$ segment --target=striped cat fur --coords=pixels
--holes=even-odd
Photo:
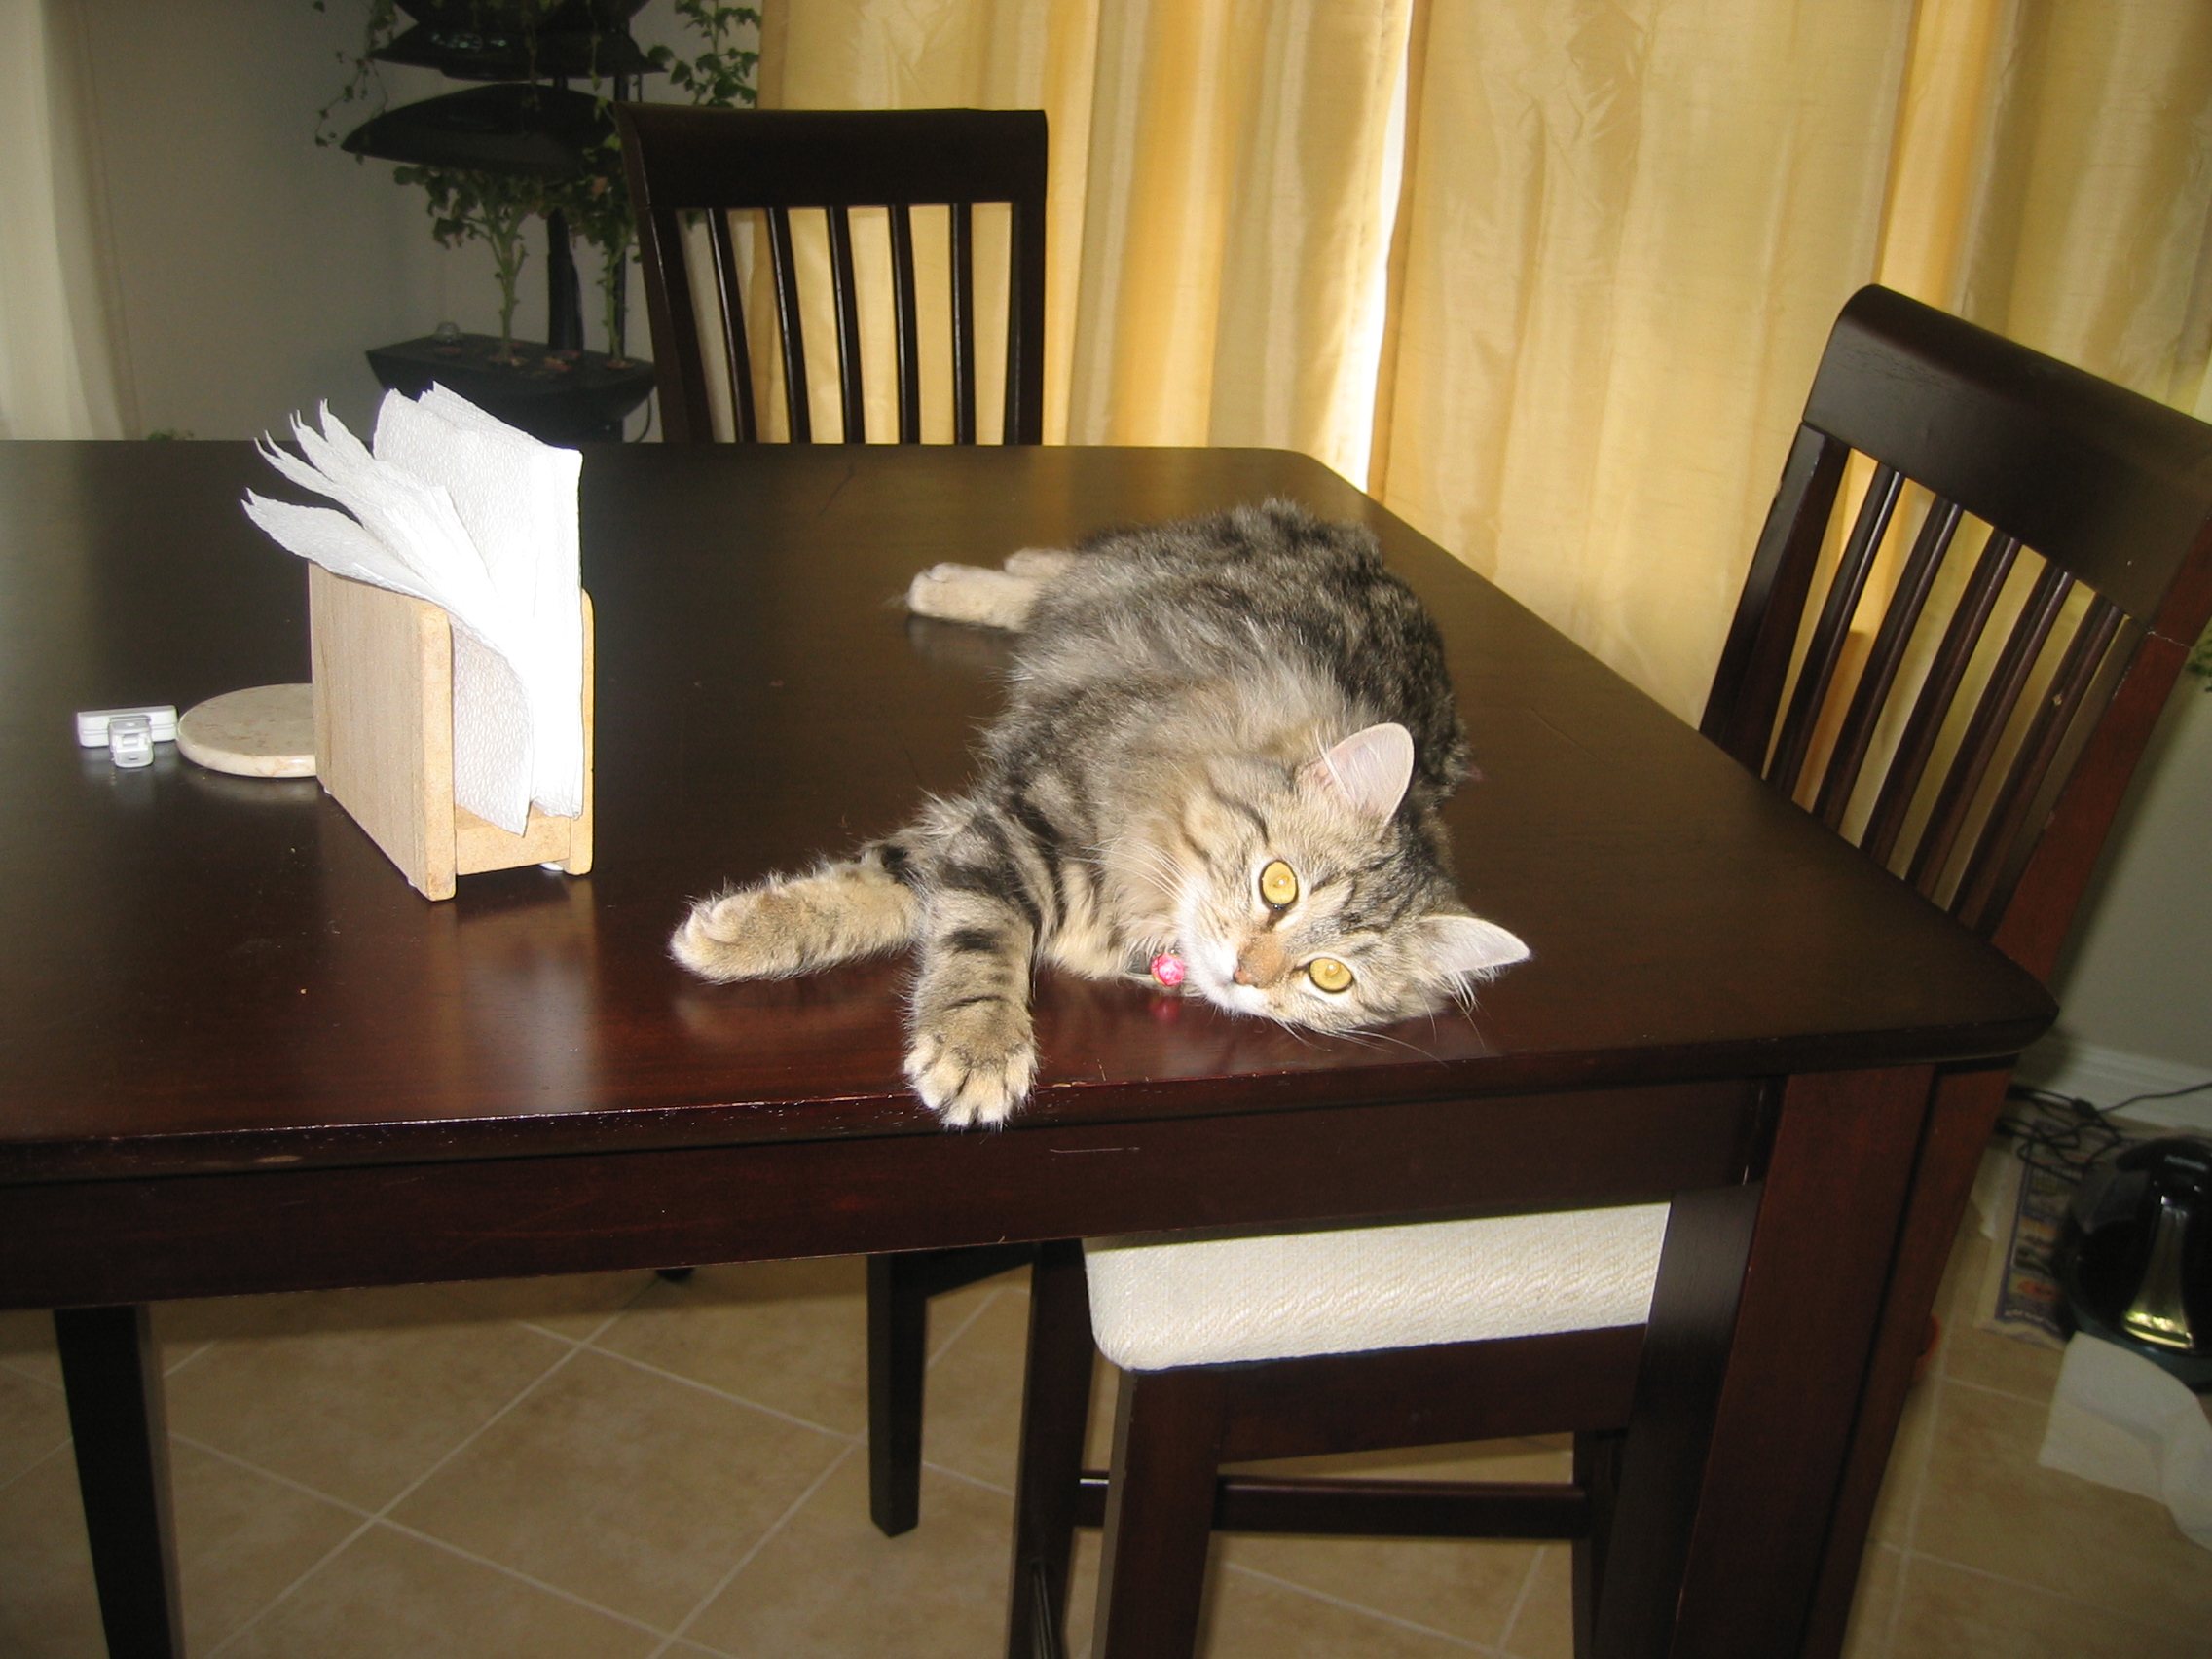
[[[1091,977],[1143,979],[1156,957],[1174,954],[1185,966],[1184,994],[1294,1026],[1337,1033],[1436,1012],[1528,949],[1512,933],[1470,915],[1456,894],[1439,803],[1468,773],[1467,748],[1434,624],[1363,528],[1320,522],[1294,503],[1272,501],[1192,522],[1109,534],[1071,551],[1023,550],[996,570],[942,564],[915,576],[907,600],[917,613],[1018,632],[1006,707],[982,739],[977,781],[961,796],[930,800],[915,823],[851,857],[699,901],[671,940],[678,961],[714,981],[798,975],[852,957],[919,944],[904,1075],[948,1126],[1001,1123],[1029,1095],[1038,1066],[1028,994],[1039,962]]]

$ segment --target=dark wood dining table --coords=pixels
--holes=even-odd
[[[1601,664],[1322,465],[1291,453],[1246,450],[683,446],[588,448],[580,486],[584,571],[597,610],[596,867],[582,879],[536,867],[464,877],[456,900],[426,903],[315,783],[218,776],[163,749],[135,772],[76,744],[71,711],[204,697],[308,676],[304,569],[244,520],[242,491],[284,489],[245,443],[0,444],[0,1307],[55,1309],[112,1651],[179,1654],[158,1394],[142,1308],[163,1299],[936,1247],[1212,1226],[1472,1214],[1652,1199],[1735,1183],[1755,1211],[1723,1374],[1710,1380],[1697,1454],[1645,1507],[1675,1541],[1633,1592],[1650,1603],[1648,1652],[1794,1652],[1830,1537],[1828,1520],[1936,1068],[2007,1064],[2053,1016],[2046,990]],[[1129,986],[1041,976],[1037,1096],[1003,1132],[944,1132],[900,1081],[902,963],[876,960],[789,981],[713,987],[684,976],[664,946],[688,899],[897,827],[925,791],[957,787],[1005,657],[1000,637],[907,616],[897,600],[913,570],[1279,496],[1368,526],[1439,618],[1481,774],[1449,806],[1465,899],[1534,947],[1467,1011],[1359,1039],[1313,1038]],[[1700,1262],[1696,1205],[1678,1202],[1661,1283],[1694,1287]]]

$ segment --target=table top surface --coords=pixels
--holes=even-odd
[[[691,897],[847,848],[903,822],[924,791],[958,788],[1006,646],[990,633],[908,617],[897,601],[913,570],[1281,495],[1369,525],[1439,619],[1482,777],[1448,806],[1468,903],[1530,941],[1534,956],[1483,990],[1474,1010],[1351,1039],[1292,1033],[1189,1002],[1044,972],[1036,988],[1041,1084],[1017,1125],[1757,1076],[2013,1054],[2054,1012],[2040,984],[1736,766],[1693,731],[1326,469],[1302,456],[1268,451],[609,446],[587,449],[582,484],[583,567],[598,617],[596,868],[580,880],[533,868],[464,877],[456,901],[424,902],[313,782],[222,777],[163,750],[153,768],[127,773],[74,743],[74,709],[174,702],[308,677],[304,567],[254,531],[237,506],[244,488],[283,489],[244,443],[0,444],[0,1183],[940,1132],[900,1081],[902,961],[880,959],[788,982],[707,986],[668,960],[664,942]]]

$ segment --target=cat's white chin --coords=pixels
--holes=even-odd
[[[1235,983],[1233,978],[1208,975],[1195,980],[1198,992],[1206,1000],[1231,1013],[1264,1018],[1276,1018],[1267,992],[1259,987]]]

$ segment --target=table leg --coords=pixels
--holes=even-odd
[[[1806,1659],[1833,1659],[1841,1650],[1861,1568],[1866,1536],[1899,1425],[1927,1337],[1927,1324],[1984,1150],[2003,1107],[2012,1072],[2005,1070],[1947,1075],[1939,1079],[1915,1173],[1875,1347],[1859,1411],[1805,1644]]]
[[[82,1497],[110,1659],[184,1659],[183,1623],[170,1501],[167,1443],[159,1348],[152,1336],[147,1309],[143,1305],[57,1309],[54,1312]]]
[[[1614,1585],[1604,1586],[1599,1611],[1600,1652],[1789,1655],[1802,1646],[1862,1387],[1878,1332],[1907,1194],[1932,1095],[1932,1067],[1793,1077],[1786,1084],[1760,1197],[1683,1557],[1671,1641],[1623,1641],[1634,1607],[1615,1605]],[[1631,1469],[1625,1456],[1614,1547],[1629,1525]]]

